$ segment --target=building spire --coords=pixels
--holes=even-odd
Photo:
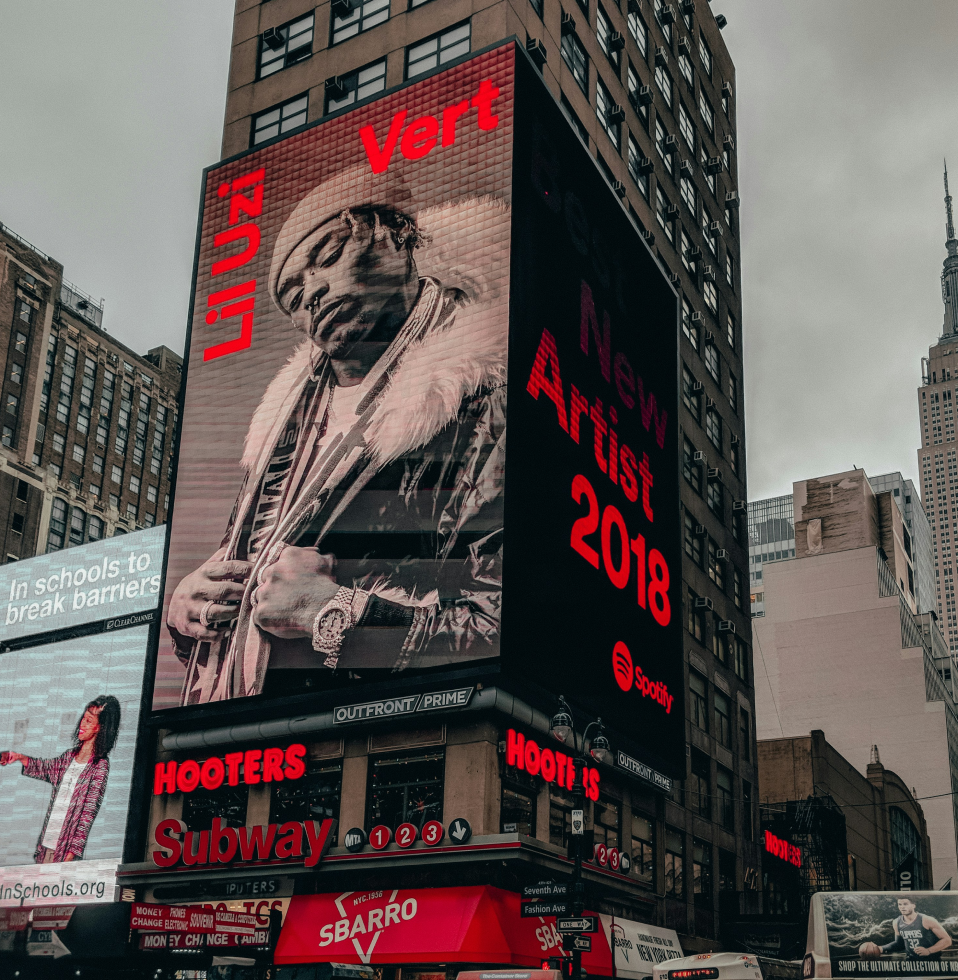
[[[945,158],[944,163],[944,181],[946,214],[946,240],[951,241],[955,240],[955,233],[953,217],[952,198],[949,193],[948,180],[947,161]]]

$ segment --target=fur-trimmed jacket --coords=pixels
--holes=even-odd
[[[336,557],[336,581],[372,593],[359,620],[346,635],[337,669],[383,668],[395,671],[497,656],[499,643],[506,404],[506,311],[467,300],[463,292],[425,276],[417,302],[402,329],[362,383],[353,426],[331,441],[298,479],[295,498],[286,500],[268,544],[256,555],[238,616],[220,641],[195,642],[174,632],[178,653],[188,664],[181,703],[190,704],[261,693],[268,667],[322,669],[323,656],[312,650],[311,638],[280,639],[252,623],[250,598],[259,573],[279,545],[309,546]],[[219,558],[249,560],[246,547],[263,479],[277,443],[310,384],[314,386],[315,422],[322,432],[335,379],[327,359],[307,340],[272,381],[251,422],[244,455],[246,474]]]

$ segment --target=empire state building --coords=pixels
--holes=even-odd
[[[941,277],[944,317],[942,334],[922,362],[922,385],[918,392],[921,423],[921,447],[918,454],[923,506],[929,520],[933,537],[937,610],[941,627],[952,652],[958,650],[958,613],[956,607],[955,587],[958,541],[958,447],[955,430],[955,403],[958,398],[958,241],[955,234],[952,201],[948,188],[947,166],[944,175],[946,215],[946,256]]]

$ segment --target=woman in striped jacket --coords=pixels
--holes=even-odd
[[[82,858],[93,822],[101,805],[109,774],[109,754],[115,745],[119,729],[121,712],[118,700],[111,695],[101,695],[86,706],[74,732],[74,745],[59,757],[48,759],[33,758],[14,751],[0,752],[0,766],[20,762],[26,776],[51,783],[53,790],[35,853],[36,864],[78,860]]]

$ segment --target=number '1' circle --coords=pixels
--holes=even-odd
[[[378,825],[372,829],[369,835],[369,842],[373,849],[379,850],[385,848],[388,844],[391,838],[391,832],[389,828],[383,825]]]

